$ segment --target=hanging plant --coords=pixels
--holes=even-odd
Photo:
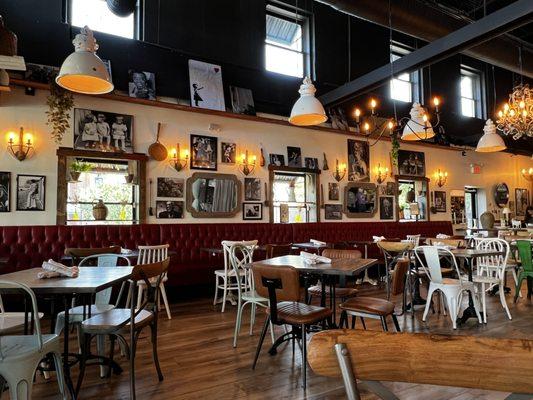
[[[51,80],[50,87],[50,93],[47,98],[47,103],[49,110],[45,112],[48,118],[47,125],[51,127],[51,136],[56,144],[61,144],[65,132],[70,126],[68,117],[71,109],[74,105],[74,97],[72,93],[62,88],[56,84],[54,80]]]
[[[391,158],[393,166],[398,166],[398,155],[400,147],[399,134],[396,130],[391,135],[392,150],[391,151]]]

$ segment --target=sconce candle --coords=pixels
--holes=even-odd
[[[389,170],[385,167],[381,167],[381,166],[379,163],[375,170],[376,172],[376,180],[378,184],[381,184],[382,183],[387,179]]]
[[[189,151],[187,150],[180,151],[180,147],[179,143],[178,143],[175,150],[174,148],[171,152],[170,164],[172,165],[175,170],[179,172],[187,166],[189,158]]]
[[[439,169],[438,170],[435,174],[434,174],[436,182],[436,184],[440,187],[444,186],[446,183],[448,175],[448,173]]]
[[[30,157],[33,153],[34,149],[32,141],[32,137],[30,134],[26,134],[26,142],[24,142],[24,130],[22,126],[19,131],[19,138],[18,143],[15,143],[15,133],[10,133],[9,135],[7,148],[11,155],[20,161],[24,161],[25,159]]]
[[[335,171],[333,175],[334,179],[338,182],[340,182],[345,176],[347,171],[347,167],[346,164],[342,163],[339,163],[338,158],[336,161],[336,166]]]
[[[532,182],[533,180],[533,167],[528,169],[525,169],[525,168],[521,170],[521,173],[524,178],[528,181]]]
[[[239,170],[246,176],[250,175],[254,170],[255,169],[256,161],[256,157],[255,155],[249,156],[248,151],[246,149],[245,153],[241,154],[240,160],[241,158],[241,160],[238,166]]]

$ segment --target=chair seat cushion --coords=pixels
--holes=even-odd
[[[157,282],[158,278],[156,277],[154,278],[150,278],[149,280],[151,283],[154,287]],[[161,283],[165,283],[168,281],[168,277],[166,275],[162,277],[161,282]],[[139,281],[136,283],[140,286],[146,286],[146,283],[142,280],[140,281]]]
[[[381,316],[385,316],[389,315],[393,313],[395,308],[395,304],[391,302],[384,299],[371,297],[356,297],[351,299],[350,299],[340,305],[340,308],[347,311],[359,312]]]
[[[226,275],[226,271],[224,270],[216,270],[214,271],[215,275],[224,276]],[[229,270],[227,273],[228,276],[235,276],[235,272],[233,270]],[[239,276],[243,276],[245,275],[245,271],[241,270],[239,270]]]
[[[322,321],[332,315],[332,311],[328,308],[310,305],[304,303],[287,301],[278,303],[277,307],[278,319],[284,323],[296,325],[317,323]],[[270,307],[266,310],[270,315]]]
[[[348,298],[356,296],[357,292],[358,292],[356,288],[336,287],[335,290],[335,298]],[[313,296],[322,296],[322,288],[320,285],[316,285],[309,288],[308,293]],[[326,297],[330,298],[330,290],[329,286],[326,286]]]
[[[116,308],[94,316],[88,319],[84,320],[81,324],[85,332],[96,332],[109,329],[117,326],[123,323],[130,318],[131,313],[131,309],[118,309]],[[135,326],[139,328],[146,325],[153,320],[154,314],[147,310],[141,310],[135,319]],[[130,323],[129,322],[120,330],[129,330]]]
[[[257,302],[261,302],[267,304],[269,300],[267,298],[260,296],[255,290],[253,291],[247,291],[243,293],[242,293],[241,297],[244,302],[248,301]]]
[[[474,275],[472,278],[474,283],[488,283],[486,284],[500,283],[500,279],[496,277],[494,277],[483,275]]]

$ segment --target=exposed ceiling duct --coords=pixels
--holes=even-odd
[[[435,8],[422,5],[418,0],[395,0],[390,2],[393,29],[425,41],[431,42],[467,25],[465,21],[454,17]],[[523,61],[523,68],[521,72],[518,60],[518,46],[505,37],[499,37],[463,51],[464,54],[499,67],[533,78],[533,53],[525,48],[522,55]],[[316,0],[347,14],[385,27],[389,27],[389,0]]]

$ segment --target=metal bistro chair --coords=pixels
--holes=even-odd
[[[44,358],[51,356],[54,360],[58,384],[62,399],[67,399],[64,387],[64,379],[60,340],[57,334],[41,334],[40,318],[34,318],[34,333],[30,335],[1,335],[0,340],[0,375],[9,387],[11,400],[30,400],[32,396],[32,389],[36,369]],[[36,296],[28,286],[17,282],[0,280],[0,292],[14,290],[21,291],[30,298],[33,315],[39,316]]]
[[[66,248],[64,252],[65,255],[71,257],[72,260],[71,265],[78,265],[81,260],[86,257],[95,255],[104,254],[121,254],[121,246],[108,246],[110,247],[94,248]]]
[[[390,290],[390,282],[391,272],[395,265],[399,259],[404,257],[407,252],[408,255],[414,247],[412,243],[408,242],[391,242],[382,240],[377,242],[377,246],[381,249],[384,257],[386,277],[387,300],[390,300],[391,291]]]
[[[519,256],[521,263],[521,268],[516,285],[516,289],[515,293],[514,302],[516,302],[520,293],[522,283],[524,279],[527,279],[527,298],[531,300],[531,290],[533,279],[533,270],[532,251],[531,247],[533,242],[526,240],[517,240],[516,245],[518,249]]]

